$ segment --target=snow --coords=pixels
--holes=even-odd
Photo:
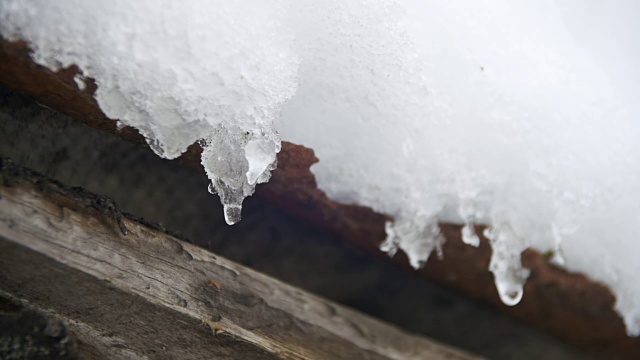
[[[520,252],[529,247],[556,254],[555,261],[607,284],[617,297],[616,310],[623,316],[629,335],[640,335],[640,246],[635,238],[640,220],[640,126],[639,122],[640,52],[640,3],[633,0],[604,1],[566,0],[464,0],[246,1],[241,3],[191,0],[179,2],[128,1],[2,0],[0,4],[0,32],[4,37],[25,39],[32,45],[34,60],[53,69],[75,64],[98,83],[97,101],[107,116],[139,129],[159,156],[175,158],[196,140],[204,145],[202,163],[224,206],[227,223],[238,222],[243,199],[252,194],[257,184],[268,180],[280,148],[280,137],[312,147],[322,162],[312,167],[320,186],[335,200],[369,206],[396,219],[386,225],[388,239],[380,247],[391,254],[403,249],[414,267],[422,266],[434,250],[440,255],[443,240],[437,224],[442,220],[463,224],[463,240],[471,246],[479,246],[474,224],[490,224],[485,234],[494,250],[490,266],[501,298],[509,306],[521,300],[528,272],[520,263]]]
[[[145,136],[152,149],[160,156],[171,159],[178,157],[192,144],[199,140],[207,144],[202,161],[224,204],[227,221],[233,223],[239,220],[242,199],[254,192],[255,184],[268,180],[281,141],[272,125],[283,103],[296,92],[297,55],[292,50],[292,35],[278,24],[284,14],[286,1],[246,1],[240,6],[228,2],[194,1],[181,2],[131,1],[0,1],[0,31],[4,37],[27,39],[34,51],[34,60],[55,70],[76,63],[82,70],[84,76],[94,78],[99,86],[95,97],[104,113],[124,125],[135,127]],[[265,155],[256,154],[256,148],[264,149]],[[78,77],[76,81],[81,90],[84,85]],[[241,154],[250,143],[248,154]]]

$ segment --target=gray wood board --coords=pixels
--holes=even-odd
[[[105,199],[46,180],[5,162],[2,166],[0,186],[0,234],[3,238],[0,250],[0,289],[23,302],[65,319],[85,344],[93,341],[92,347],[119,353],[111,357],[191,359],[195,358],[266,358],[277,357],[297,359],[466,359],[472,356],[421,337],[407,333],[387,324],[302,291],[213,254],[125,216],[121,218],[116,208]]]

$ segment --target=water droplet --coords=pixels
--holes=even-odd
[[[510,284],[506,286],[502,286],[498,283],[496,283],[501,300],[505,305],[509,306],[513,306],[518,304],[521,300],[523,296],[524,291],[522,286],[518,286],[513,284]]]
[[[229,205],[225,204],[224,207],[224,214],[225,220],[227,224],[232,225],[240,221],[241,219],[241,206],[235,205]]]

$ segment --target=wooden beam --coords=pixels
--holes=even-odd
[[[470,359],[475,357],[418,336],[409,334],[382,322],[312,295],[225,259],[119,213],[113,203],[107,199],[51,181],[4,160],[0,161],[0,295],[64,320],[78,341],[93,352],[114,358],[163,358],[186,359],[204,358],[303,359]]]

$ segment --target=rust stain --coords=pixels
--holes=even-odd
[[[209,278],[207,287],[216,287],[219,291],[221,288],[220,284],[216,281],[212,279],[210,279]]]

